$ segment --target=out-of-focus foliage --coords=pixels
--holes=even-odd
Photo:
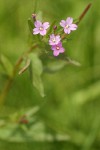
[[[18,73],[11,86],[10,90],[5,99],[1,104],[0,109],[0,150],[30,150],[32,149],[39,150],[99,150],[100,148],[100,76],[100,41],[100,14],[99,9],[100,0],[94,1],[91,9],[86,16],[79,26],[78,30],[74,32],[71,40],[65,45],[68,56],[78,61],[82,64],[80,67],[69,65],[61,64],[65,66],[62,70],[53,74],[46,73],[42,76],[44,84],[44,88],[46,96],[43,98],[41,98],[37,91],[33,88],[32,81],[28,79],[30,75],[28,70],[19,77]],[[31,42],[29,36],[31,37],[27,22],[34,10],[35,5],[35,0],[26,1],[24,0],[16,1],[18,0],[11,0],[3,1],[5,0],[0,0],[0,59],[2,54],[7,62],[6,67],[7,74],[5,74],[5,71],[0,64],[0,102],[5,94],[6,93],[2,93],[8,80],[8,77],[12,68],[15,64],[20,55],[27,50],[30,46]],[[37,12],[42,12],[42,16],[44,21],[48,21],[51,23],[56,20],[58,22],[62,19],[64,19],[69,16],[77,19],[90,0],[85,1],[83,0],[54,0],[56,1],[48,0],[37,0]],[[52,70],[52,63],[50,63],[51,67]],[[45,64],[45,59],[43,63]]]

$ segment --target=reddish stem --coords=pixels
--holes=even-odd
[[[92,4],[90,2],[85,9],[79,17],[79,20],[77,24],[79,24],[81,20],[82,20],[90,8],[91,8]]]

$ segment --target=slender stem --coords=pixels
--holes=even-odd
[[[35,45],[33,46],[20,57],[17,61],[13,69],[12,75],[13,73],[12,77],[9,77],[9,78],[5,84],[5,85],[1,93],[0,98],[0,105],[2,105],[3,104],[6,97],[11,87],[15,77],[20,66],[25,56],[26,56],[30,53],[31,53],[33,49],[37,47],[39,45]]]
[[[92,4],[90,2],[79,17],[79,20],[77,24],[79,24],[81,20],[82,20],[89,10],[91,8]]]
[[[78,25],[82,20],[85,16],[91,7],[92,5],[93,4],[89,3],[81,14],[78,19],[78,22],[76,24]],[[67,34],[63,33],[62,38],[63,39],[67,36],[68,36],[68,34],[66,35]]]

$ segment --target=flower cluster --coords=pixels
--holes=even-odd
[[[51,46],[51,50],[53,50],[53,54],[54,56],[58,56],[60,53],[64,53],[65,50],[62,45],[62,39],[60,35],[61,34],[55,34],[55,30],[57,29],[57,26],[54,26],[54,34],[53,32],[50,36],[49,34],[49,45]],[[35,19],[37,18],[33,19],[35,20],[34,24],[35,28],[33,30],[33,34],[35,35],[39,34],[43,36],[45,36],[47,34],[47,30],[50,26],[49,22],[45,22],[43,23],[38,20]],[[73,31],[77,29],[78,26],[77,25],[73,23],[73,18],[69,17],[65,20],[61,20],[60,25],[63,29],[64,33],[65,34],[69,34]],[[36,17],[37,16],[33,16],[33,18]]]

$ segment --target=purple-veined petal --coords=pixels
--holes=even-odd
[[[42,25],[42,23],[41,22],[37,20],[37,22],[36,20],[34,24],[36,28],[40,28]]]
[[[73,22],[73,18],[69,17],[66,19],[66,25],[71,25]]]
[[[60,25],[63,27],[67,26],[66,25],[66,21],[65,20],[61,20]]]
[[[43,23],[43,25],[44,29],[48,29],[50,25],[49,22],[47,22]]]

